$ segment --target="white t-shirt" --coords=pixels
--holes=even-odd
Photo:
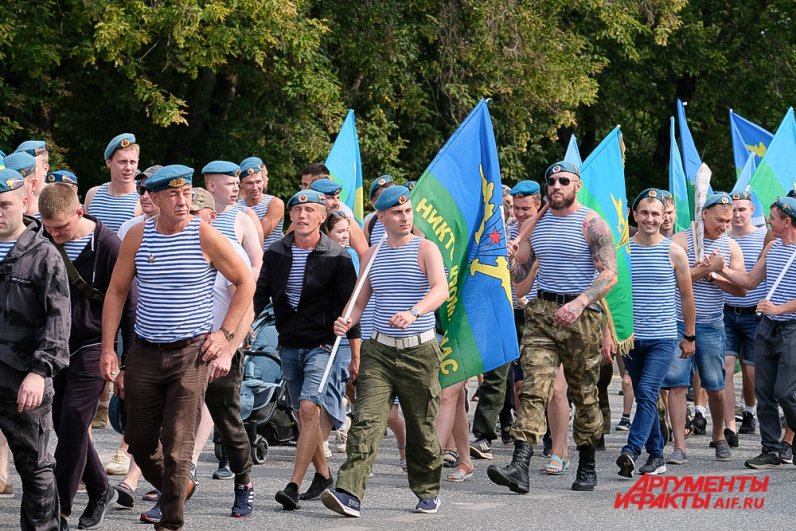
[[[122,223],[117,233],[120,240],[123,240],[128,230],[137,224],[142,222],[146,220],[146,215],[141,214]]]
[[[225,278],[219,271],[216,276],[214,287],[213,301],[214,331],[220,329],[229,307],[231,300],[229,289],[232,283]],[[230,241],[233,248],[241,259],[246,263],[247,268],[251,269],[251,264],[247,254],[241,245],[235,241]]]

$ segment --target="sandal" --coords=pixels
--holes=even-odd
[[[142,498],[145,501],[159,501],[160,495],[160,491],[156,489],[154,489],[145,493]]]
[[[460,459],[459,453],[455,450],[447,449],[443,449],[443,467],[448,468],[453,468],[458,467]]]
[[[117,493],[117,498],[116,503],[125,508],[133,508],[135,505],[135,490],[131,488],[128,484],[123,481],[117,484],[112,486]]]
[[[550,458],[550,462],[542,468],[544,472],[549,475],[561,475],[565,472],[569,470],[569,461],[564,459],[557,455],[553,454]]]
[[[403,472],[407,472],[408,470],[407,460],[405,457],[399,457],[399,461],[400,466]],[[400,451],[404,450],[405,452],[406,445],[402,446],[398,446],[399,454],[399,456],[400,456]]]
[[[474,472],[474,468],[472,465],[469,471],[464,471],[460,466],[446,476],[446,480],[452,482],[463,482],[468,479],[472,477]]]

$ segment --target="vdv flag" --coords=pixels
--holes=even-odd
[[[673,232],[676,233],[688,229],[692,221],[694,209],[690,206],[687,180],[684,172],[679,149],[675,135],[675,117],[670,117],[670,150],[669,173],[669,190],[673,197],[676,213],[676,218],[674,223]]]
[[[794,187],[794,181],[796,181],[796,166],[794,162],[796,158],[796,123],[792,106],[787,112],[782,122],[777,130],[753,176],[751,182],[752,191],[756,193],[766,211],[778,196],[783,196]]]
[[[736,166],[736,174],[740,175],[742,170],[747,162],[749,152],[754,153],[755,157],[754,163],[755,167],[759,165],[774,135],[756,124],[747,120],[734,112],[730,109],[729,114],[735,166]]]
[[[686,177],[687,186],[689,201],[689,211],[694,213],[695,201],[694,196],[695,178],[698,170],[702,163],[686,120],[684,105],[678,97],[677,102],[677,110],[680,139],[682,146],[682,159]]]
[[[444,335],[441,345],[443,356],[439,376],[441,385],[445,387],[506,364],[519,356],[512,304],[505,229],[501,213],[502,193],[496,144],[486,101],[482,99],[446,143],[420,178],[411,195],[414,212],[414,224],[440,249],[448,274],[449,297],[438,311]]]
[[[579,168],[582,166],[582,161],[575,135],[573,134],[570,139],[564,159],[565,161],[573,164]]]
[[[731,193],[742,192],[746,191],[750,184],[751,179],[756,169],[756,155],[752,152],[748,152],[747,160],[741,172]],[[754,210],[751,220],[752,224],[759,227],[765,225],[765,212],[756,194],[752,192],[752,202]]]
[[[618,277],[617,283],[607,295],[606,299],[619,347],[620,352],[627,353],[633,345],[633,309],[630,265],[629,228],[627,218],[627,203],[624,170],[624,146],[620,129],[618,125],[597,147],[587,158],[580,167],[582,186],[579,195],[579,201],[596,212],[611,228],[617,255]]]
[[[349,110],[338,135],[326,160],[325,164],[330,171],[332,179],[343,186],[340,195],[341,202],[348,206],[352,211],[356,220],[361,221],[363,217],[363,184],[360,153],[353,109]]]

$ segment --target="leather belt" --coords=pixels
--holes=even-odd
[[[372,339],[384,345],[395,348],[402,349],[416,347],[422,344],[436,339],[436,334],[433,328],[417,335],[402,337],[394,337],[375,331],[373,332]]]
[[[555,302],[562,305],[570,302],[576,299],[580,294],[560,294],[546,291],[542,290],[538,290],[538,298],[547,301],[551,302]]]
[[[733,306],[725,303],[724,308],[725,310],[736,315],[740,315],[753,314],[756,312],[756,306],[745,307],[741,307]]]
[[[190,338],[189,338],[173,342],[163,343],[157,343],[148,341],[138,336],[136,337],[135,341],[142,345],[152,349],[167,351],[171,351],[181,349],[203,341],[209,334],[201,334]]]

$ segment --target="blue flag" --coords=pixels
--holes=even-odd
[[[747,120],[739,115],[730,110],[729,113],[734,159],[736,170],[736,174],[740,175],[747,161],[750,152],[755,155],[754,163],[755,167],[759,165],[774,135],[756,124]]]
[[[582,161],[575,135],[573,134],[570,139],[564,159],[564,160],[573,164],[577,167],[580,168],[582,164]]]
[[[361,222],[363,218],[363,185],[360,153],[353,109],[349,110],[338,135],[326,160],[325,164],[330,171],[332,179],[343,186],[340,195],[341,202],[348,206],[352,210],[355,219]]]
[[[673,197],[676,214],[673,230],[675,233],[689,228],[694,214],[694,210],[691,206],[689,198],[693,195],[693,184],[692,182],[690,194],[687,180],[685,175],[675,134],[675,118],[670,116],[670,150],[669,173],[669,191]]]
[[[748,152],[747,160],[741,172],[731,193],[750,191],[752,196],[752,201],[754,212],[751,220],[752,224],[759,227],[765,225],[765,211],[756,194],[751,191],[751,180],[753,175],[756,170],[756,155],[752,152]]]
[[[768,148],[763,158],[758,165],[751,181],[751,189],[760,197],[760,202],[768,208],[778,196],[784,195],[789,191],[796,188],[796,171],[793,166],[796,159],[796,119],[792,106],[787,112]]]
[[[448,274],[449,297],[438,312],[444,336],[441,346],[443,354],[440,372],[440,384],[445,387],[506,364],[519,356],[512,304],[505,229],[501,213],[502,193],[496,144],[486,101],[482,99],[443,147],[420,178],[411,195],[414,212],[414,224],[440,249]]]
[[[695,203],[694,194],[694,190],[695,178],[698,170],[702,163],[697,150],[686,120],[684,105],[678,97],[677,104],[677,109],[678,123],[682,148],[682,157],[683,165],[688,186],[690,211],[694,212]]]

